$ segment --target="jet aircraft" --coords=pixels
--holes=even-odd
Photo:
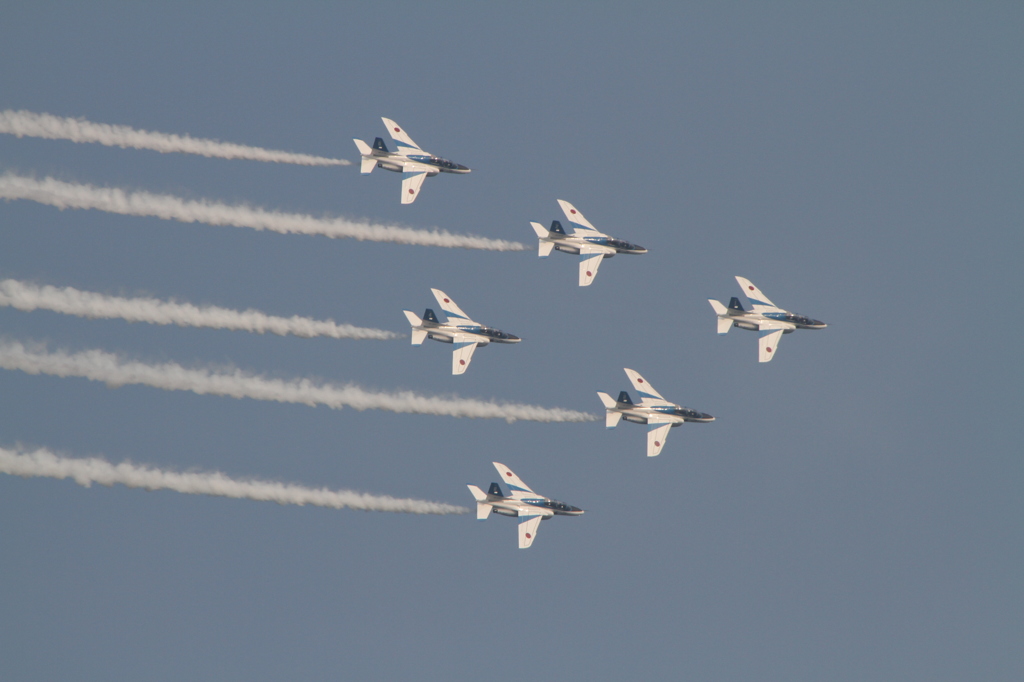
[[[498,483],[492,483],[486,494],[476,485],[467,485],[477,503],[477,520],[486,520],[492,513],[519,518],[519,548],[528,548],[533,543],[540,522],[556,515],[578,516],[584,513],[582,509],[537,494],[524,483],[506,466],[497,462],[492,462],[511,492],[508,497],[504,496]]]
[[[624,369],[640,399],[640,404],[633,403],[626,391],[621,391],[617,400],[612,399],[608,393],[597,392],[606,409],[606,427],[610,429],[616,427],[621,419],[635,423],[648,424],[647,456],[651,457],[659,455],[664,445],[670,428],[679,426],[684,422],[699,422],[706,423],[716,420],[713,416],[666,401],[639,373],[631,369]]]
[[[452,375],[462,374],[467,370],[473,354],[477,346],[485,346],[492,342],[509,344],[521,342],[520,337],[492,328],[484,326],[468,317],[447,294],[437,289],[431,289],[437,301],[447,318],[445,322],[439,322],[433,310],[429,308],[425,311],[423,319],[407,309],[403,311],[412,327],[411,339],[412,345],[420,346],[426,338],[454,344],[453,352]]]
[[[423,150],[410,138],[406,132],[391,119],[381,118],[398,149],[394,152],[389,151],[382,138],[377,137],[372,148],[360,139],[353,139],[361,155],[361,174],[368,175],[377,167],[390,171],[403,173],[401,198],[401,204],[412,204],[417,197],[424,179],[442,173],[452,173],[463,174],[471,172],[470,168],[433,155]]]
[[[579,286],[587,286],[592,283],[603,259],[613,257],[616,253],[639,254],[648,253],[645,248],[610,236],[597,231],[572,204],[563,200],[557,200],[574,231],[568,236],[559,221],[553,221],[550,231],[537,222],[530,222],[539,240],[539,257],[547,258],[553,250],[580,255],[579,274]]]
[[[777,307],[754,285],[744,277],[736,276],[737,282],[752,305],[752,310],[745,310],[737,297],[731,298],[728,308],[715,299],[708,300],[718,317],[717,324],[718,334],[724,335],[734,326],[742,329],[758,331],[760,336],[759,343],[759,363],[769,362],[774,356],[781,336],[792,332],[796,329],[822,329],[826,327],[826,323],[787,311]]]

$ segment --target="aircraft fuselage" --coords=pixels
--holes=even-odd
[[[468,167],[436,156],[419,154],[408,156],[392,152],[383,152],[374,148],[372,158],[376,159],[378,168],[394,172],[403,172],[407,164],[413,163],[417,165],[429,167],[428,176],[434,176],[440,173],[466,174],[472,171]]]
[[[450,325],[442,324],[435,326],[426,324],[419,328],[427,332],[427,337],[444,343],[453,343],[455,334],[472,336],[478,345],[483,346],[493,343],[515,344],[521,341],[521,337],[492,328],[473,325]]]

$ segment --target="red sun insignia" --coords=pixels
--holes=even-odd
[[[767,347],[766,350],[769,353],[773,352],[771,347]]]
[[[656,447],[660,447],[661,445],[661,443],[657,441],[656,440],[654,444]]]
[[[748,286],[748,288],[751,292],[752,291],[756,288],[753,286]]]
[[[578,212],[574,209],[570,209],[572,210],[570,212],[574,215]]]
[[[506,472],[506,476],[507,476],[511,477],[512,475],[513,474],[509,471],[510,472]]]
[[[531,539],[532,537],[533,536],[529,533],[526,533],[525,536],[527,539]]]
[[[409,194],[413,194],[415,193],[413,189],[409,189],[408,192]]]
[[[587,271],[586,274],[588,277],[592,277],[593,276],[591,271]]]
[[[394,131],[397,133],[401,132],[400,128],[396,127],[395,126]]]
[[[637,383],[644,383],[644,382],[643,378],[639,377],[638,377],[637,381],[639,382]]]
[[[465,360],[461,360],[460,358],[460,365],[466,365]]]
[[[451,301],[447,298],[445,298],[444,301],[445,303],[449,303]]]

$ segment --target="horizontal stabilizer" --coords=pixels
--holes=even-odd
[[[362,175],[367,175],[371,174],[373,170],[377,167],[377,160],[371,157],[363,157],[361,160],[360,171]]]
[[[417,315],[413,312],[409,310],[402,310],[407,319],[410,325],[414,327],[422,326],[423,320]]]
[[[535,233],[538,238],[543,239],[548,238],[549,234],[548,230],[540,224],[536,222],[531,222],[530,224]]]
[[[362,140],[353,138],[353,140],[361,156],[371,156],[372,152],[371,148]]]
[[[609,410],[606,413],[606,428],[610,429],[616,427],[620,421],[623,415],[621,411]]]
[[[411,333],[411,345],[418,346],[422,344],[426,338],[428,334],[427,330],[419,329],[413,329]]]
[[[708,299],[708,301],[711,306],[716,314],[720,316],[728,315],[728,309],[720,302],[716,300],[712,299]]]
[[[543,241],[539,241],[538,252],[538,256],[541,258],[545,258],[549,256],[553,249],[555,245],[552,241],[545,241],[541,240]]]
[[[469,484],[467,486],[474,498],[478,502],[482,502],[487,500],[487,496],[479,487],[475,485]]]
[[[599,398],[606,409],[614,409],[616,406],[616,402],[609,394],[602,392],[596,392]]]

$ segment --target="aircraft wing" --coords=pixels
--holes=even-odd
[[[666,417],[654,416],[650,416],[648,420],[647,457],[658,456],[662,450],[672,425],[677,420],[670,420]]]
[[[585,244],[580,246],[579,281],[579,286],[588,286],[594,281],[601,263],[607,250],[599,246],[590,244]]]
[[[740,276],[736,276],[735,278],[743,292],[750,301],[755,312],[786,312],[777,307],[749,280]]]
[[[509,487],[511,497],[518,500],[524,497],[535,497],[538,495],[533,491],[523,482],[505,465],[497,462],[492,463],[501,476],[501,480]]]
[[[438,303],[448,318],[450,323],[457,325],[480,325],[465,314],[449,296],[439,289],[431,289]]]
[[[519,548],[529,548],[536,536],[536,533],[541,521],[544,517],[541,515],[535,515],[525,516],[521,514],[519,517]]]
[[[410,164],[406,163],[403,172],[403,177],[401,195],[401,204],[412,204],[418,196],[421,187],[428,174],[426,167],[416,164]]]
[[[412,154],[426,154],[397,123],[390,119],[381,117],[391,137],[396,143],[396,151],[403,156],[408,156]]]
[[[769,362],[773,357],[785,328],[765,328],[769,325],[762,325],[760,330],[759,347],[759,362],[763,363]]]
[[[566,201],[562,200],[557,200],[567,219],[573,227],[574,234],[581,236],[607,236],[597,230],[573,205]]]
[[[452,375],[458,375],[462,374],[467,370],[474,352],[477,346],[477,338],[470,335],[460,334],[453,334],[453,354]]]
[[[663,406],[676,406],[676,404],[665,400],[639,373],[632,369],[624,368],[624,369],[634,388],[638,393],[641,400],[641,405],[646,407]]]

